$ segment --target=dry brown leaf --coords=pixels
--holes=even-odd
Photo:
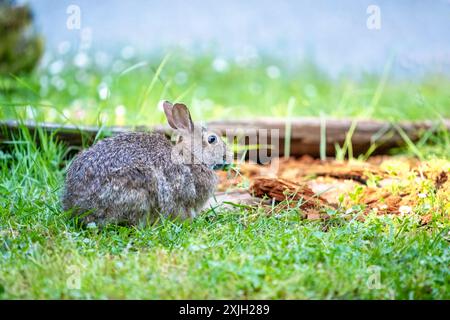
[[[432,214],[428,214],[421,217],[421,224],[424,225],[425,225],[431,222],[432,218]]]
[[[435,182],[435,186],[436,190],[438,190],[448,181],[448,177],[447,172],[443,171],[441,171],[439,175],[436,177]]]

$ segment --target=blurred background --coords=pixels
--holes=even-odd
[[[450,1],[309,1],[289,0],[279,1],[233,0],[221,2],[171,0],[167,1],[115,0],[96,2],[84,0],[59,1],[43,0],[18,1],[0,0],[1,52],[0,118],[26,118],[40,121],[119,125],[154,124],[165,121],[157,102],[163,99],[183,101],[193,109],[194,117],[200,120],[265,117],[314,116],[386,119],[390,120],[439,118],[450,116]]]

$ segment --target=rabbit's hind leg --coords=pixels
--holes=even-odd
[[[123,188],[117,184],[109,184],[104,186],[102,193],[99,196],[100,207],[104,208],[105,217],[108,222],[117,223],[123,223],[131,225],[136,225],[150,210],[149,192],[142,188]]]

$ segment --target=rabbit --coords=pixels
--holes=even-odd
[[[77,155],[67,170],[62,200],[62,206],[65,211],[69,211],[83,223],[94,222],[98,225],[115,224],[136,226],[142,223],[154,222],[160,215],[170,218],[190,219],[195,217],[213,194],[219,180],[214,170],[226,164],[231,155],[225,143],[219,135],[193,123],[188,108],[183,104],[178,103],[173,105],[165,100],[163,107],[168,122],[177,134],[176,144],[172,144],[170,140],[160,133],[133,132],[120,134],[100,141]]]

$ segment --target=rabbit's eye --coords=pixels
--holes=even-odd
[[[215,143],[217,141],[217,137],[214,135],[210,135],[208,138],[208,143],[211,144]]]

